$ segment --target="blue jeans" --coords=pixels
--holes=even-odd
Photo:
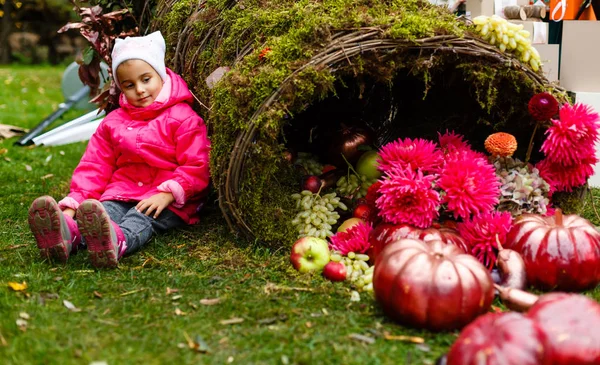
[[[185,223],[181,218],[171,211],[167,209],[163,210],[158,218],[149,217],[135,210],[136,202],[104,201],[102,203],[108,214],[113,221],[118,224],[126,238],[127,248],[125,254],[127,255],[135,252],[147,244],[155,233],[162,233],[170,229],[185,225]]]

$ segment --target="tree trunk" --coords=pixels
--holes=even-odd
[[[12,0],[4,0],[3,10],[2,25],[0,32],[0,64],[5,64],[10,63],[11,57],[11,49],[8,40],[8,38],[13,29],[12,14],[13,9],[13,5]]]

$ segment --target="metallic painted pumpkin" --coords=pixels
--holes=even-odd
[[[525,214],[515,219],[513,226],[507,235],[504,247],[515,250],[520,253],[525,263],[527,278],[527,282],[534,287],[545,290],[579,291],[595,287],[600,281],[600,232],[587,220],[577,215],[563,215],[558,209],[554,216],[546,217],[534,214]]]
[[[464,253],[461,249],[438,240],[427,242],[417,239],[401,239],[386,246],[378,256],[375,265],[373,281],[375,297],[385,313],[398,322],[414,327],[435,330],[448,330],[460,328],[488,310],[494,297],[494,289],[490,273],[475,257]]]
[[[542,296],[527,312],[527,316],[536,322],[539,327],[545,334],[547,338],[547,347],[551,360],[550,365],[600,365],[600,304],[584,295],[560,293],[551,293]]]
[[[519,313],[513,312],[505,313],[489,313],[479,317],[463,329],[458,338],[452,346],[447,356],[447,365],[549,365],[553,363],[548,359],[546,347],[546,336],[540,329],[535,321]]]

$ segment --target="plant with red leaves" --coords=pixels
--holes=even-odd
[[[78,60],[79,66],[79,77],[84,84],[90,87],[92,95],[96,95],[91,102],[99,104],[100,109],[110,112],[118,107],[119,90],[113,82],[106,82],[101,94],[97,95],[100,82],[100,62],[104,60],[109,66],[109,75],[113,73],[110,69],[111,61],[111,52],[116,38],[121,38],[138,35],[137,23],[127,8],[104,14],[101,6],[97,5],[92,7],[76,7],[82,22],[68,23],[57,32],[61,33],[73,29],[77,30],[90,42],[90,48],[84,51],[82,57]]]

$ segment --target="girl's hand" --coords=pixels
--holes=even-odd
[[[162,211],[170,205],[175,200],[173,196],[170,192],[161,192],[139,202],[136,206],[136,210],[141,213],[145,214],[146,216],[150,216],[151,213],[154,212],[153,218],[158,218]]]

